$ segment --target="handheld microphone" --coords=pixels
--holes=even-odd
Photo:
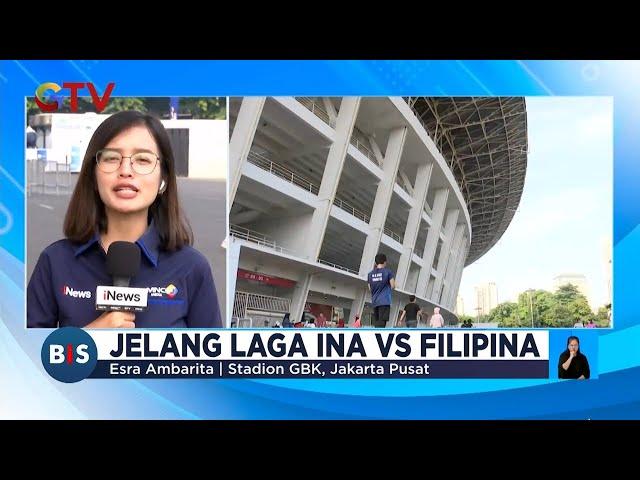
[[[106,260],[107,268],[107,272],[113,277],[113,286],[118,287],[129,287],[131,277],[134,277],[139,272],[141,259],[140,249],[135,243],[124,241],[114,241],[109,247]]]
[[[107,271],[112,277],[113,286],[97,286],[96,293],[96,309],[111,311],[144,311],[147,307],[148,290],[144,288],[133,288],[129,286],[132,277],[139,273],[141,257],[139,248],[135,243],[123,241],[115,241],[109,247],[106,261]]]

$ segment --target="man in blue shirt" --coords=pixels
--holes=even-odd
[[[139,328],[200,328],[223,327],[211,269],[205,257],[191,246],[186,245],[177,251],[169,252],[161,250],[159,234],[152,221],[146,232],[135,242],[141,250],[141,263],[139,273],[131,279],[130,287],[148,288],[148,306],[145,312],[120,312],[132,325]],[[57,241],[46,248],[40,256],[27,288],[27,326],[50,328],[69,326],[82,327],[88,326],[103,313],[95,309],[96,287],[100,285],[112,285],[112,279],[107,273],[105,252],[100,243],[98,234],[84,244],[76,244],[67,239]]]
[[[368,273],[368,285],[371,293],[372,303],[374,310],[373,324],[377,328],[384,328],[390,316],[391,296],[391,290],[395,288],[395,281],[394,274],[386,266],[387,259],[385,254],[378,253],[375,258],[376,267]]]

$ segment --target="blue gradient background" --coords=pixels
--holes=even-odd
[[[637,318],[636,281],[637,262],[635,254],[640,245],[639,177],[640,63],[589,61],[106,61],[0,61],[0,418],[284,419],[403,418],[448,419],[609,419],[640,418],[640,326]],[[583,351],[588,354],[597,378],[586,382],[523,380],[91,380],[66,385],[49,378],[40,363],[40,348],[49,330],[25,330],[24,279],[25,244],[24,231],[24,97],[33,95],[36,87],[46,81],[92,81],[101,93],[108,81],[116,81],[115,95],[132,96],[318,95],[545,95],[605,95],[614,97],[614,330],[580,331]],[[551,331],[550,371],[554,375],[558,353],[570,331]]]

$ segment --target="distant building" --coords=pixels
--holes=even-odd
[[[475,286],[476,300],[476,316],[486,315],[490,313],[490,311],[498,305],[498,297],[496,284],[493,282],[483,284]]]
[[[455,312],[458,316],[465,315],[464,305],[464,301],[462,296],[458,295],[457,297],[456,306],[456,310]]]
[[[554,287],[554,291],[557,291],[562,285],[571,284],[577,287],[578,291],[586,297],[590,306],[593,310],[589,286],[586,277],[582,274],[565,273],[556,276],[553,283]]]

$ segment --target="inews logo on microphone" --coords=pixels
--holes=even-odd
[[[105,289],[103,293],[103,300],[108,301],[106,300],[121,301],[126,301],[139,302],[141,297],[139,293],[123,292],[118,292],[111,290],[107,290]]]
[[[147,307],[148,293],[146,288],[121,287],[105,286],[97,286],[96,291],[96,310],[102,310],[141,311],[145,311]]]

